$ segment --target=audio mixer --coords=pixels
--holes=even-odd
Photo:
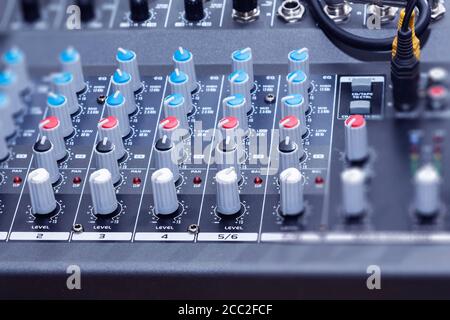
[[[0,297],[8,298],[235,298],[376,297],[448,297],[450,278],[450,196],[449,173],[450,83],[450,20],[445,16],[446,4],[443,0],[307,0],[8,0],[0,2],[0,160]],[[381,272],[381,288],[370,287],[366,282],[374,270]],[[80,283],[68,281],[74,271],[80,273]]]

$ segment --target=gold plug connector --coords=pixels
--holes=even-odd
[[[414,54],[417,60],[420,60],[421,50],[420,43],[420,39],[416,36],[415,29],[415,12],[413,12],[409,23],[409,27],[411,31],[413,44]],[[398,22],[398,30],[400,30],[402,26],[404,20],[405,14],[405,8],[401,10]],[[392,58],[393,56],[394,58],[397,53],[397,43],[398,39],[397,36],[396,36],[393,42],[392,47]]]

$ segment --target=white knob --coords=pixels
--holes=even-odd
[[[243,141],[248,131],[241,130],[240,123],[236,117],[228,116],[221,119],[218,123],[218,128],[221,133],[221,138],[226,139],[229,137],[234,141],[237,147],[238,155],[238,162],[240,163],[244,162],[246,157],[245,148]]]
[[[139,91],[142,87],[141,77],[140,75],[138,62],[136,53],[133,51],[121,48],[119,48],[116,57],[118,64],[120,69],[126,72],[131,75],[132,81],[132,85],[134,92]]]
[[[7,51],[3,56],[3,61],[7,69],[11,70],[15,74],[17,75],[18,85],[20,91],[23,91],[30,87],[31,83],[30,84],[29,74],[27,68],[26,55],[19,49],[15,47]]]
[[[281,172],[279,180],[280,182],[280,208],[282,215],[289,216],[298,215],[304,212],[303,186],[303,181],[304,179],[298,168],[289,168]]]
[[[310,105],[309,104],[309,97],[308,93],[309,85],[309,81],[308,77],[305,72],[300,70],[296,70],[288,74],[287,78],[288,90],[288,94],[291,95],[298,94],[302,95],[303,98],[304,96],[306,106]]]
[[[119,125],[122,137],[128,136],[131,130],[129,117],[127,103],[128,103],[125,98],[120,91],[116,91],[114,94],[109,96],[106,101],[106,106],[108,115],[117,118],[119,122]]]
[[[366,191],[365,185],[366,179],[366,175],[364,171],[358,168],[352,168],[344,170],[341,174],[342,191],[343,201],[343,214],[347,217],[356,217],[360,216],[365,213],[367,208]]]
[[[303,157],[300,153],[298,145],[288,136],[283,140],[279,144],[278,148],[279,158],[279,173],[280,173],[289,168],[299,168],[299,159]]]
[[[154,172],[151,177],[155,213],[161,215],[168,215],[173,213],[177,211],[179,206],[173,173],[170,169],[166,168],[162,168]]]
[[[61,127],[61,131],[64,137],[68,137],[73,133],[74,129],[71,116],[70,110],[65,96],[51,92],[49,92],[47,100],[47,105],[50,115],[58,118],[60,122]]]
[[[79,108],[77,92],[73,74],[68,72],[64,72],[62,73],[54,74],[52,78],[53,91],[60,94],[66,98],[69,109],[70,114],[74,114],[78,112]]]
[[[45,215],[53,212],[56,208],[57,204],[51,182],[49,173],[44,168],[39,168],[29,173],[28,180],[27,178],[30,195],[32,210],[33,214],[38,215]]]
[[[127,109],[127,112],[129,115],[134,113],[137,109],[134,91],[133,84],[132,76],[128,73],[120,69],[117,69],[112,78],[112,92],[120,91],[124,97]]]
[[[62,130],[61,124],[58,118],[53,116],[50,116],[41,121],[39,125],[40,136],[42,137],[46,136],[51,142],[53,147],[53,151],[57,160],[59,161],[65,158],[67,154],[64,137]]]
[[[121,177],[120,174],[119,165],[116,156],[115,151],[115,147],[109,139],[106,137],[97,143],[95,150],[94,149],[98,169],[107,169],[111,174],[112,181],[114,185],[119,182]]]
[[[10,98],[7,95],[0,92],[0,113],[2,116],[0,121],[1,121],[2,132],[2,136],[9,137],[13,136],[14,135],[16,131],[15,120],[13,116],[13,107],[12,107]]]
[[[186,99],[180,94],[176,93],[170,95],[165,98],[163,103],[164,107],[165,116],[168,117],[172,116],[177,118],[180,123],[180,128],[185,129],[187,132],[189,129],[189,127],[187,115],[190,111],[187,107]],[[184,135],[188,134],[186,132]]]
[[[171,140],[166,136],[164,136],[158,140],[155,145],[154,149],[156,160],[156,165],[158,169],[164,168],[168,168],[172,172],[175,183],[180,177],[178,162],[178,157],[176,151],[175,146]]]
[[[414,178],[415,192],[415,208],[418,214],[422,216],[430,216],[434,215],[438,213],[440,208],[440,195],[441,179],[439,174],[435,168],[431,165],[425,165],[417,171]]]
[[[122,137],[122,133],[120,129],[119,121],[115,116],[110,116],[99,121],[98,126],[99,137],[102,141],[106,136],[115,147],[116,160],[120,160],[125,157],[126,151]]]
[[[279,124],[280,134],[280,141],[286,139],[286,137],[290,137],[291,140],[296,143],[299,148],[300,156],[304,156],[303,145],[303,140],[302,135],[304,124],[301,124],[297,117],[291,115],[284,118],[280,120]]]
[[[225,117],[234,117],[238,119],[240,129],[243,130],[245,135],[248,135],[248,129],[249,131],[248,122],[248,118],[247,113],[248,109],[245,97],[241,94],[235,94],[235,95],[228,97],[223,100],[223,108]]]
[[[118,208],[118,204],[116,195],[116,191],[113,184],[111,173],[106,169],[101,169],[92,173],[89,179],[90,189],[91,190],[92,202],[94,210],[94,214],[99,215],[108,215],[114,212]]]
[[[72,47],[68,47],[68,48],[61,52],[59,57],[60,63],[62,67],[63,72],[72,73],[73,77],[75,92],[83,92],[86,86],[82,66],[81,57],[78,51]]]
[[[218,170],[223,170],[232,167],[234,169],[239,181],[241,177],[238,148],[233,137],[229,136],[218,143],[216,147],[215,154],[215,159]]]
[[[304,72],[307,77],[308,84],[307,87],[309,87],[310,67],[309,68],[310,63],[309,50],[306,48],[302,48],[300,49],[294,50],[290,52],[288,57],[289,63],[289,72],[302,71]]]
[[[186,114],[192,113],[193,107],[191,89],[191,84],[189,75],[177,68],[169,75],[169,82],[172,94],[178,94],[184,97],[185,101]]]
[[[253,87],[254,81],[254,73],[253,58],[252,49],[248,47],[243,49],[237,50],[233,52],[231,57],[232,59],[232,63],[233,71],[243,70],[244,71],[249,75],[250,85],[251,89]]]
[[[302,131],[302,136],[305,136],[307,134],[306,117],[307,105],[306,107],[305,101],[302,95],[296,94],[295,94],[284,97],[282,100],[281,116],[284,118],[291,115],[297,117],[300,122]]]
[[[217,191],[216,195],[217,203],[217,212],[224,215],[231,215],[235,214],[239,212],[241,208],[240,198],[238,184],[238,177],[235,168],[228,168],[218,172],[216,175],[216,179]]]
[[[248,114],[252,109],[252,98],[251,93],[252,85],[249,75],[245,71],[241,70],[237,70],[229,75],[228,80],[230,87],[230,91],[232,95],[236,95],[241,94],[245,99],[245,109]]]
[[[369,157],[368,138],[366,122],[364,117],[360,115],[351,115],[345,122],[345,143],[346,157],[349,161],[356,162],[363,161]]]
[[[20,85],[18,81],[18,78],[16,74],[10,70],[5,70],[7,71],[0,72],[0,91],[7,95],[9,98],[14,115],[18,114],[25,109],[25,105],[22,99],[20,89]]]
[[[189,80],[190,88],[190,92],[196,91],[198,86],[197,83],[197,79],[196,75],[194,57],[192,53],[188,50],[184,48],[179,47],[173,55],[173,61],[176,69],[178,69],[187,75]]]
[[[35,144],[33,148],[34,155],[36,160],[37,168],[43,168],[49,173],[50,179],[51,184],[55,184],[60,178],[59,168],[53,146],[48,138],[45,136],[39,139]]]

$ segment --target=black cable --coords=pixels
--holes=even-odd
[[[417,6],[417,0],[409,0],[405,9],[405,13],[404,18],[402,25],[402,30],[403,32],[407,32],[409,28],[409,24],[414,11],[416,6]]]
[[[325,33],[332,38],[336,39],[349,46],[359,49],[373,51],[390,51],[392,48],[392,43],[394,40],[394,36],[386,39],[380,39],[368,38],[352,34],[338,26],[323,10],[323,5],[321,0],[309,0],[310,9],[318,24]],[[420,37],[427,29],[431,20],[431,10],[428,4],[427,0],[418,0],[417,7],[419,10],[419,16],[416,22],[416,34]]]

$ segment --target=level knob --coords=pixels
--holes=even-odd
[[[367,209],[366,190],[365,186],[366,178],[366,174],[362,169],[358,168],[351,168],[344,170],[341,174],[341,179],[343,203],[343,213],[346,217],[351,218],[358,217],[365,213]]]
[[[238,147],[236,143],[234,137],[228,136],[219,142],[216,147],[215,154],[215,159],[217,167],[219,171],[225,169],[230,168],[230,167],[234,168],[236,174],[239,180],[241,177],[239,161],[239,154]]]
[[[45,136],[43,136],[34,144],[33,151],[36,162],[37,168],[43,168],[49,173],[50,179],[51,184],[54,184],[58,182],[60,178],[60,175],[57,161],[53,146],[49,139]]]
[[[205,16],[205,14],[203,0],[184,0],[185,12],[185,18],[189,21],[197,22],[202,20]]]
[[[60,53],[59,59],[63,72],[72,74],[73,78],[73,86],[76,93],[84,91],[86,87],[82,65],[81,56],[79,52],[73,47],[69,47]]]
[[[167,215],[175,213],[178,209],[179,205],[177,197],[177,193],[175,185],[174,176],[171,170],[167,168],[163,168],[154,172],[151,177],[152,188],[153,192],[154,208],[156,214],[161,215]]]
[[[105,137],[100,141],[98,142],[94,151],[98,169],[107,169],[111,173],[111,177],[113,184],[117,184],[120,180],[121,176],[120,175],[119,165],[116,156],[115,151],[115,147],[112,142],[107,138],[109,137]]]
[[[417,171],[414,178],[415,194],[415,200],[414,202],[417,213],[421,216],[425,217],[429,217],[437,214],[439,211],[441,203],[440,202],[440,197],[441,179],[439,174],[433,165],[425,165]]]
[[[228,78],[230,89],[232,95],[238,95],[238,94],[242,95],[245,99],[246,110],[248,114],[252,110],[252,106],[251,89],[252,84],[250,81],[249,75],[245,71],[241,70],[237,70],[230,74]]]
[[[113,92],[120,91],[125,99],[128,115],[132,114],[138,109],[136,104],[132,78],[130,74],[120,69],[117,69],[112,78],[112,86]]]
[[[89,182],[93,206],[95,215],[108,215],[113,213],[118,209],[118,204],[116,195],[116,191],[113,184],[112,177],[111,173],[106,169],[101,169],[94,172],[90,175]]]
[[[239,122],[239,127],[243,132],[244,136],[248,135],[249,128],[248,125],[248,118],[247,113],[248,109],[245,96],[241,94],[236,94],[231,96],[224,99],[223,102],[224,117],[232,117],[236,118]]]
[[[25,105],[22,100],[20,90],[20,84],[18,83],[18,79],[17,75],[10,70],[5,70],[7,71],[0,72],[0,91],[7,95],[10,101],[14,115],[21,113],[24,109]]]
[[[179,169],[178,164],[178,157],[174,143],[166,136],[164,136],[158,140],[155,145],[154,149],[156,160],[156,167],[160,169],[161,168],[167,168],[173,173],[173,177],[176,183],[180,177]]]
[[[109,96],[106,101],[106,107],[108,115],[114,117],[119,120],[119,125],[122,137],[127,137],[131,130],[130,126],[130,122],[128,112],[129,108],[127,106],[127,102],[125,98],[120,91],[116,91],[114,94]]]
[[[148,0],[129,0],[130,12],[130,18],[135,22],[143,22],[149,19],[150,18],[150,14]]]
[[[40,1],[38,0],[21,0],[21,9],[23,20],[28,23],[33,23],[41,19],[41,10]]]
[[[17,76],[17,80],[19,91],[23,91],[30,87],[30,81],[27,66],[26,57],[24,53],[19,49],[17,47],[13,47],[4,54],[2,59],[7,69],[9,70]]]
[[[81,21],[86,23],[91,21],[95,19],[95,0],[77,0],[76,4],[77,4],[80,9],[81,15]]]
[[[235,168],[231,167],[217,172],[216,177],[217,193],[216,191],[217,209],[217,213],[225,215],[231,215],[235,214],[239,212],[241,208],[240,198],[238,184],[239,179]]]
[[[11,104],[11,101],[7,95],[1,92],[0,93],[0,113],[2,116],[0,121],[2,122],[2,131],[4,136],[6,137],[10,137],[14,135],[16,131],[15,121],[13,115],[13,108]]]
[[[305,100],[303,96],[299,94],[293,94],[283,98],[282,101],[281,115],[284,118],[291,115],[297,117],[301,125],[302,136],[304,137],[307,133],[308,130],[306,124],[306,108]]]
[[[283,140],[279,143],[278,147],[279,159],[279,168],[278,172],[280,173],[289,168],[299,168],[299,159],[302,157],[299,146],[288,136]],[[304,152],[302,148],[301,152]]]
[[[233,71],[243,70],[244,71],[249,75],[250,83],[250,89],[252,89],[254,84],[254,73],[253,58],[252,49],[249,47],[246,48],[237,50],[233,52],[231,57],[232,59],[232,63]]]
[[[119,121],[115,116],[109,116],[100,120],[98,124],[98,131],[100,140],[103,140],[105,137],[108,138],[115,147],[116,160],[120,160],[125,157],[126,151],[122,137],[122,133],[121,133]]]
[[[43,168],[39,168],[29,173],[27,181],[29,189],[32,210],[33,214],[38,215],[44,215],[49,214],[55,211],[57,204],[55,197],[54,192],[51,181],[49,172]]]
[[[171,94],[179,94],[184,97],[185,101],[186,109],[186,114],[192,113],[193,107],[190,81],[188,75],[182,71],[180,69],[176,68],[169,77],[169,82],[171,89]]]
[[[298,169],[294,167],[285,170],[281,172],[279,179],[280,187],[280,210],[282,215],[287,216],[292,216],[299,215],[304,212],[303,186],[304,178]]]
[[[132,81],[132,85],[134,92],[138,91],[142,88],[142,84],[141,79],[137,57],[136,53],[134,51],[125,49],[120,47],[117,52],[116,59],[118,63],[120,69],[131,75]]]
[[[190,51],[185,48],[179,47],[174,53],[172,58],[174,63],[175,68],[179,70],[187,75],[189,79],[190,88],[190,92],[195,92],[198,86],[196,72],[195,68],[194,55]]]
[[[40,122],[39,126],[40,136],[42,137],[46,136],[51,142],[53,147],[53,151],[57,160],[59,161],[65,158],[67,154],[64,137],[62,130],[61,124],[58,118],[54,116],[49,116]]]
[[[70,114],[74,114],[77,113],[80,107],[79,108],[77,93],[76,95],[77,89],[76,84],[74,80],[74,74],[67,72],[58,73],[53,75],[52,80],[53,87],[53,91],[62,95],[67,99],[67,103],[69,108]]]
[[[368,140],[366,121],[364,117],[360,115],[351,115],[345,122],[345,143],[346,157],[349,161],[354,162],[358,162],[363,161],[367,159],[369,155]]]
[[[61,127],[61,131],[64,137],[68,137],[73,133],[74,129],[67,100],[63,95],[57,94],[53,92],[49,92],[47,99],[47,105],[49,112],[50,116],[53,116],[59,119]]]

